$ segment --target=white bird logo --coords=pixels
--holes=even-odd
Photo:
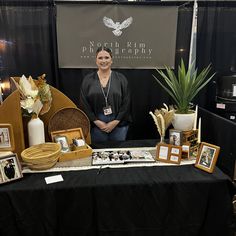
[[[114,21],[112,19],[105,16],[104,15],[103,20],[104,24],[109,28],[113,28],[114,30],[112,31],[115,36],[119,36],[123,33],[122,32],[121,30],[126,28],[130,26],[133,21],[133,18],[131,17],[128,18],[121,23],[119,22],[115,22],[114,24]]]

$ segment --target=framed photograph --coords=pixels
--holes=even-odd
[[[157,145],[156,159],[162,162],[172,163],[176,164],[180,164],[181,160],[182,151],[182,147],[180,146],[173,145],[169,144],[161,143]]]
[[[0,159],[0,184],[6,183],[23,177],[22,173],[21,166],[18,159],[17,154],[9,154],[11,155],[1,156]]]
[[[182,158],[185,159],[189,159],[190,157],[190,145],[188,144],[184,144],[186,145],[182,145]]]
[[[70,150],[69,144],[67,140],[67,137],[65,136],[55,136],[54,138],[54,142],[59,143],[61,146],[61,152],[69,152]]]
[[[175,145],[178,146],[182,145],[182,131],[173,129],[170,129],[169,132],[169,142],[171,145]]]
[[[160,142],[157,146],[156,159],[163,162],[168,162],[169,150],[169,144],[161,143]]]
[[[182,148],[181,146],[171,145],[170,144],[169,160],[170,163],[180,164],[182,155]]]
[[[212,173],[214,170],[219,153],[220,149],[220,147],[218,146],[203,142],[200,145],[200,146],[196,161],[195,166],[196,167],[210,173]]]
[[[6,124],[0,123],[0,151],[13,151],[15,148],[13,132],[13,128],[11,124]]]

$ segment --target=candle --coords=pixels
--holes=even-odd
[[[196,130],[197,126],[197,122],[198,112],[198,105],[196,105],[195,112],[194,123],[193,130]]]
[[[201,143],[201,117],[199,118],[198,127],[198,143]]]

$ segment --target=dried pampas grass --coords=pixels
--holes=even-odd
[[[158,131],[161,137],[165,136],[165,132],[166,130],[170,125],[174,117],[174,111],[173,107],[167,108],[169,107],[165,104],[162,104],[164,105],[164,108],[159,109],[155,109],[154,113],[150,111],[149,113],[152,117],[154,121]]]

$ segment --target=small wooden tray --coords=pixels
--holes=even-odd
[[[81,146],[75,150],[62,153],[59,158],[59,161],[66,161],[73,160],[90,156],[92,155],[92,149],[89,145],[85,144],[84,146]],[[54,142],[55,137],[60,136],[65,136],[67,139],[69,145],[72,145],[73,139],[74,138],[86,140],[84,138],[83,132],[81,128],[73,128],[75,129],[71,129],[55,131],[51,132],[51,137]]]

